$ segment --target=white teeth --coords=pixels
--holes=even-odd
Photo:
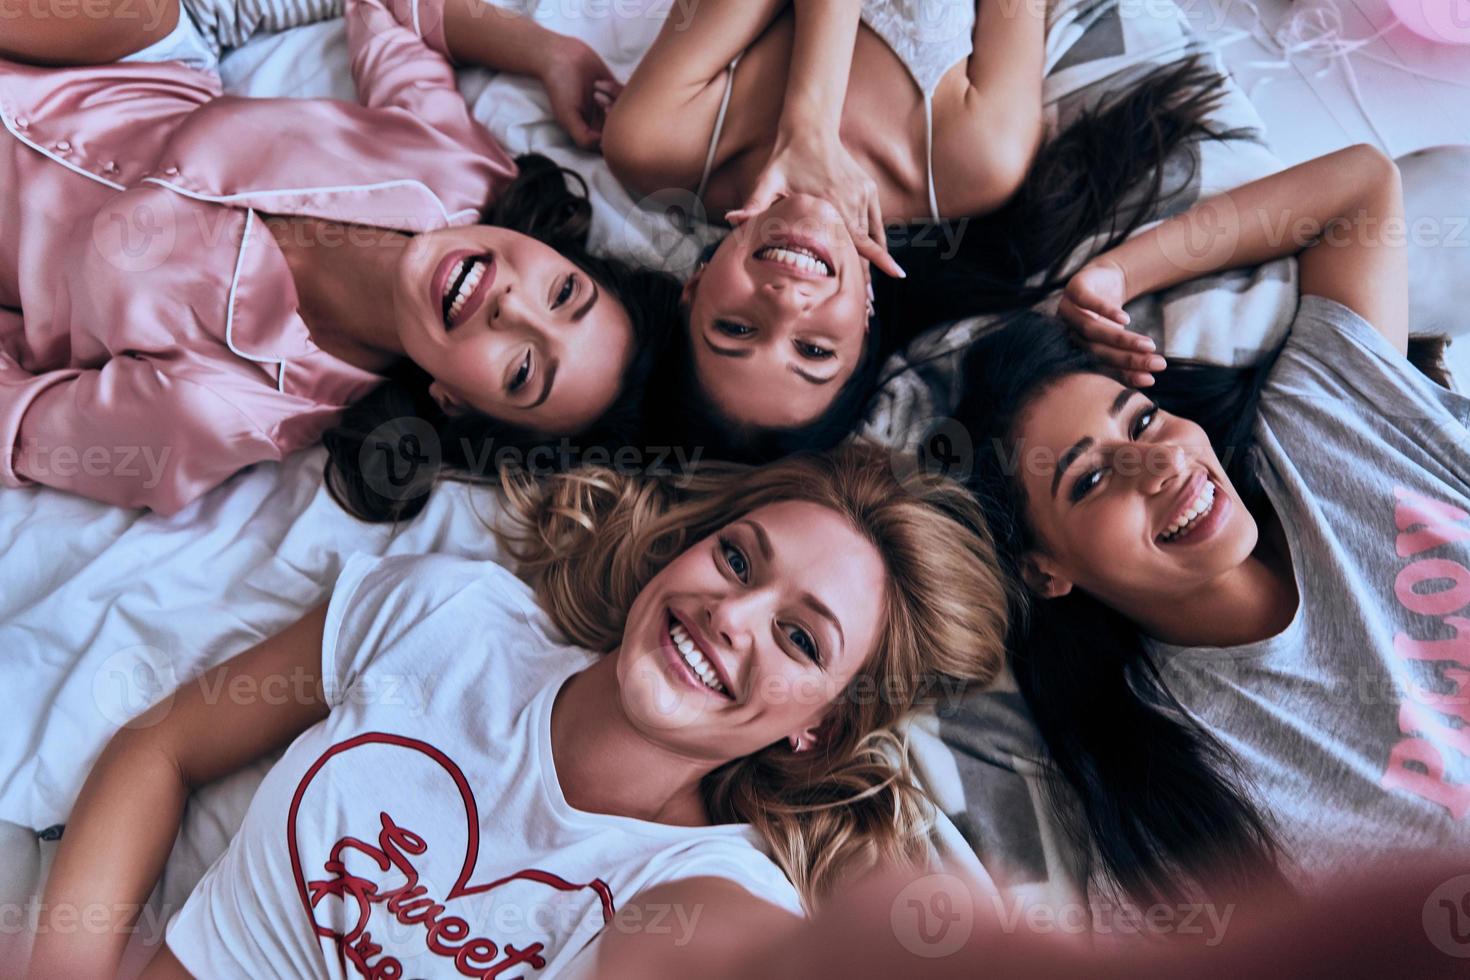
[[[1176,520],[1161,536],[1163,540],[1167,541],[1176,538],[1196,521],[1212,510],[1215,499],[1215,487],[1213,482],[1207,480],[1204,488],[1189,509]]]
[[[484,263],[477,259],[469,259],[459,263],[451,273],[448,279],[448,288],[453,289],[458,281],[460,286],[453,294],[446,319],[451,324],[463,310],[466,303],[483,276],[485,271]],[[466,262],[471,266],[467,275],[465,273]],[[461,276],[463,276],[463,282],[459,282]]]
[[[721,694],[729,694],[720,682],[718,675],[709,659],[693,642],[689,635],[677,621],[671,621],[669,631],[676,647],[690,668],[706,686]]]
[[[833,275],[830,266],[811,250],[795,246],[770,246],[757,251],[757,258],[777,262],[807,272],[828,276]]]

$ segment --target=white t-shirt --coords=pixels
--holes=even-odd
[[[261,783],[238,834],[169,925],[166,943],[186,968],[199,977],[549,977],[565,967],[626,902],[653,885],[690,877],[715,876],[734,881],[764,900],[801,915],[798,896],[748,825],[681,827],[575,810],[564,798],[553,765],[550,737],[551,706],[565,679],[593,662],[595,654],[560,643],[525,583],[493,563],[440,556],[354,557],[346,564],[328,608],[321,669],[330,715],[300,735]],[[695,924],[672,913],[663,927],[686,932]]]

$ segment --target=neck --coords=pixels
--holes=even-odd
[[[1166,602],[1134,603],[1137,608],[1126,613],[1145,633],[1162,641],[1179,646],[1232,647],[1261,641],[1284,631],[1295,615],[1299,601],[1289,544],[1275,510],[1269,510],[1259,522],[1261,533],[1256,549],[1246,561],[1190,595],[1172,597]]]
[[[708,761],[683,756],[651,741],[631,723],[621,708],[616,652],[570,678],[554,700],[551,723],[553,765],[565,798],[575,809],[677,825],[697,826],[709,823],[699,791],[700,780],[714,768]]]
[[[367,371],[382,372],[404,356],[392,314],[397,265],[409,236],[388,230],[351,225],[312,218],[271,216],[265,220],[291,271],[299,302],[299,311],[315,344],[330,354]]]

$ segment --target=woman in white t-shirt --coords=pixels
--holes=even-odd
[[[686,933],[692,951],[729,952],[728,942],[777,934],[857,864],[916,859],[925,851],[923,798],[883,742],[891,727],[943,677],[985,681],[998,669],[1008,603],[978,509],[959,485],[922,474],[897,475],[885,452],[856,448],[757,470],[722,470],[677,490],[594,469],[510,492],[521,533],[507,533],[530,586],[496,565],[445,557],[352,558],[329,601],[286,630],[190,683],[116,735],[82,789],[45,892],[48,910],[79,904],[117,910],[121,928],[156,884],[190,790],[287,745],[258,790],[238,834],[174,919],[146,976],[262,977],[549,976],[564,969],[591,938],[606,930]],[[100,976],[116,963],[127,932],[112,927],[54,946],[44,929],[35,955],[42,975]],[[656,921],[639,894],[672,883],[683,888]],[[722,908],[722,928],[693,928],[708,902]]]
[[[967,367],[971,392],[957,413],[982,447],[972,482],[988,501],[1002,559],[1027,586],[1033,615],[1016,613],[1010,660],[1049,759],[1076,795],[1060,816],[1085,824],[1095,857],[1093,883],[1119,887],[1135,902],[1177,897],[1202,878],[1221,890],[1265,881],[1318,891],[1326,878],[1410,853],[1448,855],[1470,845],[1470,663],[1462,609],[1470,600],[1470,402],[1419,373],[1405,358],[1409,329],[1402,196],[1396,166],[1380,152],[1361,146],[1335,152],[1208,200],[1091,261],[1069,285],[1060,310],[1093,351],[1072,347],[1065,327],[1036,315],[977,343]],[[1302,299],[1288,339],[1236,392],[1212,388],[1199,368],[1183,372],[1195,391],[1149,389],[1162,365],[1148,341],[1126,331],[1126,301],[1206,272],[1298,253]],[[1159,379],[1178,389],[1178,366]]]

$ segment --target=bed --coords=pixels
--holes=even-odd
[[[42,488],[0,491],[0,684],[10,694],[0,736],[0,901],[21,903],[39,890],[57,833],[94,758],[114,730],[175,685],[281,628],[325,596],[348,555],[437,551],[476,557],[498,556],[488,528],[498,511],[493,493],[482,487],[447,484],[418,519],[399,527],[363,525],[342,513],[321,488],[322,452],[318,449],[248,470],[172,517],[116,509]],[[917,720],[913,734],[916,762],[942,809],[939,845],[983,875],[987,866],[1005,866],[1004,886],[1024,901],[1063,901],[1075,893],[1083,862],[1041,817],[1042,775],[1022,710],[1004,683],[988,694],[995,711],[984,735],[955,734],[956,715],[942,712]],[[542,151],[587,176],[597,214],[594,246],[678,273],[687,272],[713,229],[685,233],[666,216],[667,201],[635,202],[595,157],[574,149],[553,123],[536,85],[468,70],[461,85],[475,112],[512,152]],[[1195,53],[1216,55],[1202,27],[1167,3],[1123,4],[1118,0],[1059,0],[1053,6],[1047,46],[1049,124],[1054,128],[1111,87],[1149,68]],[[1294,266],[1288,262],[1221,280],[1216,287],[1160,298],[1145,318],[1171,355],[1216,354],[1227,362],[1268,344],[1283,330],[1296,303]],[[221,71],[228,89],[241,94],[353,97],[340,20],[257,39],[229,55]],[[163,923],[229,839],[267,762],[196,794],[166,873],[134,944],[136,957],[161,938]],[[550,26],[588,39],[624,78],[650,42],[672,0],[624,0],[610,4],[542,4],[536,15]],[[1254,129],[1256,138],[1201,153],[1196,193],[1233,186],[1279,167],[1244,88],[1235,87],[1222,121]],[[869,433],[901,446],[924,428],[952,380],[904,370],[869,423]],[[985,809],[1012,815],[980,826],[973,817],[976,767],[1000,767],[1018,777],[1006,784],[1011,797]],[[1209,351],[1207,338],[1189,325],[1221,315],[1253,325],[1254,333],[1228,351]],[[27,944],[21,929],[0,928],[0,962],[12,962]],[[932,339],[951,345],[971,324]]]

